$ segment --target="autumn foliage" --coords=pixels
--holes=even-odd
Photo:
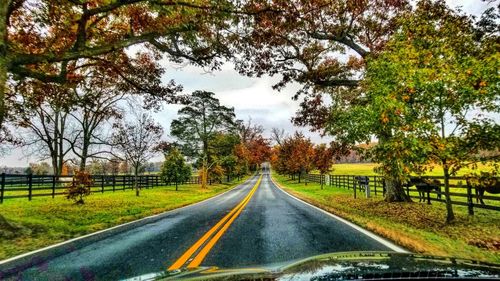
[[[315,169],[317,169],[322,176],[330,171],[334,161],[347,154],[349,150],[344,146],[333,142],[328,146],[325,144],[313,145],[313,143],[301,133],[296,132],[293,136],[283,139],[282,144],[274,147],[270,157],[272,166],[278,173],[291,175],[294,179],[298,175],[298,181],[301,182],[301,176]]]
[[[72,182],[67,186],[66,195],[67,200],[72,200],[77,204],[84,204],[84,198],[91,194],[91,187],[93,184],[90,174],[84,171],[77,171],[73,177]]]

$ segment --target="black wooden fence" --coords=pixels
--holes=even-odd
[[[383,196],[384,192],[383,177],[379,176],[334,175],[307,174],[306,180],[317,183],[323,182],[323,185],[352,190],[354,197],[363,196],[367,197],[374,196]],[[486,209],[496,211],[500,211],[500,194],[491,194],[485,193],[482,198],[486,204],[480,204],[479,197],[476,192],[475,188],[467,185],[464,177],[450,177],[450,195],[452,204],[468,207],[469,214],[474,214],[474,208]],[[444,177],[440,176],[425,176],[424,179],[438,179],[441,183],[441,191],[430,191],[430,201],[445,202],[444,191]],[[414,199],[419,199],[419,193],[415,186],[405,188],[408,195]],[[366,177],[367,181],[362,180],[358,177]]]
[[[73,180],[73,176],[62,176],[56,177],[52,175],[10,174],[1,173],[0,176],[0,205],[5,199],[26,198],[31,201],[33,197],[51,196],[53,198],[58,195],[65,195],[68,184]],[[126,190],[134,189],[134,175],[93,175],[92,180],[93,184],[90,191],[94,193],[114,192],[118,190]],[[159,175],[140,175],[138,178],[138,184],[140,188],[152,188],[167,185],[175,185],[175,182],[170,182],[164,183]],[[192,176],[186,181],[177,184],[200,184],[200,176]],[[223,182],[229,182],[234,179],[230,177],[224,177]],[[214,183],[210,178],[207,183],[210,185]]]

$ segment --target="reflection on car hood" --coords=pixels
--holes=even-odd
[[[460,259],[388,252],[345,252],[320,255],[285,264],[255,268],[229,269],[220,269],[216,267],[201,267],[194,270],[189,270],[173,272],[167,272],[155,278],[161,280],[339,280],[362,279],[419,279],[440,279],[467,278],[496,279],[500,278],[500,265],[472,261]]]

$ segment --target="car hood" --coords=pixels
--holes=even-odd
[[[320,255],[292,262],[255,268],[223,269],[215,267],[200,267],[196,269],[164,273],[154,278],[158,280],[338,280],[361,279],[403,279],[407,278],[438,279],[468,278],[495,279],[500,278],[500,265],[479,262],[461,259],[389,252],[345,252]]]

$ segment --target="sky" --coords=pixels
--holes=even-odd
[[[284,128],[289,135],[295,131],[301,131],[317,143],[330,141],[320,137],[318,133],[309,132],[306,128],[293,127],[290,120],[299,107],[299,101],[294,101],[290,98],[301,86],[293,84],[280,91],[274,91],[271,87],[280,77],[271,77],[251,78],[242,76],[236,72],[230,64],[224,65],[221,70],[211,73],[207,73],[202,69],[192,66],[184,66],[173,64],[165,60],[161,62],[167,70],[162,80],[166,82],[172,79],[183,85],[185,93],[190,93],[196,90],[204,90],[213,92],[223,105],[234,107],[237,118],[245,120],[251,118],[253,123],[262,125],[266,130],[265,134],[268,135],[272,127]],[[35,158],[26,156],[22,149],[12,149],[8,154],[0,158],[0,166],[26,166],[31,162],[37,162]],[[164,138],[168,141],[171,121],[176,118],[176,114],[180,106],[174,105],[165,105],[162,111],[153,114],[155,119],[165,128]],[[448,4],[453,7],[461,6],[467,13],[478,15],[490,5],[480,0],[446,0]],[[161,161],[159,157],[156,161]]]

